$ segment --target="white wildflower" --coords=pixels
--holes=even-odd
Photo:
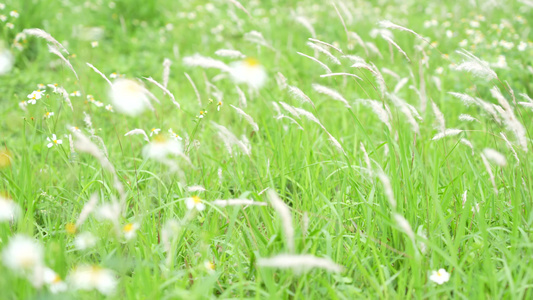
[[[430,277],[428,278],[432,281],[440,285],[450,280],[450,275],[446,270],[441,268],[437,271],[432,271],[432,273]]]
[[[132,116],[136,116],[143,112],[147,108],[151,106],[146,92],[144,88],[140,84],[135,81],[127,79],[117,79],[110,90],[109,95],[115,108],[119,112]]]
[[[94,235],[89,232],[82,232],[77,235],[74,240],[74,245],[75,249],[80,250],[84,250],[89,249],[95,246],[97,241],[97,239]]]
[[[2,251],[2,260],[5,266],[14,271],[28,275],[38,267],[43,266],[43,247],[34,239],[24,235],[19,234],[12,237]]]
[[[68,277],[68,281],[73,285],[75,289],[84,290],[92,290],[94,289],[105,295],[109,295],[115,292],[117,284],[117,280],[114,275],[113,271],[96,266],[81,265],[77,267],[71,271]]]
[[[21,214],[21,209],[19,205],[17,203],[10,199],[0,195],[0,222],[4,222],[13,221],[17,219]]]
[[[258,89],[262,87],[266,82],[267,78],[267,74],[264,68],[257,59],[251,58],[246,58],[244,60],[232,63],[230,67],[230,74],[235,83],[245,83],[249,86],[254,89]]]
[[[193,196],[188,198],[187,197],[185,204],[186,202],[186,207],[190,210],[195,209],[199,211],[203,211],[206,207],[199,196]]]

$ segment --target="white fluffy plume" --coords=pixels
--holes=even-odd
[[[270,203],[280,216],[282,223],[282,227],[285,235],[287,247],[290,253],[294,252],[294,235],[295,235],[293,226],[292,221],[292,216],[291,212],[289,208],[280,198],[276,192],[272,189],[267,189],[267,197]]]
[[[283,269],[291,269],[298,273],[305,272],[311,269],[316,268],[323,269],[327,271],[338,273],[342,271],[343,267],[326,258],[321,258],[311,255],[298,255],[282,254],[269,258],[261,258],[257,261],[258,266],[265,267],[269,267]]]
[[[475,76],[489,80],[496,79],[497,75],[490,67],[489,63],[480,59],[471,53],[465,50],[460,50],[456,52],[463,56],[466,60],[462,62],[462,63],[455,67],[456,70],[461,71],[465,71],[471,73]]]

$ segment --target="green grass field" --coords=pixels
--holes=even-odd
[[[531,143],[533,107],[533,3],[529,1],[394,1],[319,1],[273,1],[71,0],[4,0],[0,12],[0,250],[0,299],[456,299],[533,299],[533,213],[533,164]]]

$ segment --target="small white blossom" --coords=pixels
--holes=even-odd
[[[6,74],[10,72],[13,66],[14,62],[14,58],[10,50],[5,48],[4,48],[0,44],[0,76]]]
[[[201,198],[197,196],[192,196],[194,197],[187,198],[186,201],[186,205],[189,210],[195,209],[199,211],[203,211],[206,207],[204,203],[203,205]]]
[[[56,272],[49,268],[44,268],[43,281],[48,285],[50,292],[54,294],[66,291],[67,289],[67,285]]]
[[[57,139],[57,137],[54,133],[52,136],[52,138],[48,137],[47,138],[48,143],[47,146],[49,148],[53,147],[54,145],[58,145],[62,144],[62,140],[61,139]]]
[[[43,247],[34,239],[24,235],[16,235],[10,239],[9,244],[2,250],[2,260],[5,266],[14,271],[28,274],[34,271],[35,268],[43,265]]]
[[[208,261],[205,261],[204,264],[205,269],[209,272],[207,273],[214,273],[215,271],[215,266],[212,262]]]
[[[97,239],[94,235],[89,232],[83,232],[79,234],[78,234],[74,240],[74,245],[75,249],[80,250],[90,249],[96,245]]]
[[[181,142],[182,138],[183,137],[181,137],[170,128],[168,131],[171,137],[175,139],[176,140],[180,140]]]
[[[19,217],[21,213],[21,209],[19,205],[12,200],[8,198],[4,198],[3,196],[0,196],[0,222],[11,221],[15,220]]]
[[[113,86],[110,91],[109,95],[112,101],[113,107],[119,112],[132,116],[136,116],[143,112],[147,108],[151,107],[146,89],[136,81],[127,79],[117,79],[113,84]]]
[[[51,88],[52,88],[52,92],[54,93],[58,93],[59,91],[59,85],[56,83],[52,84],[48,84],[47,86]]]
[[[28,102],[26,101],[21,101],[20,103],[19,101],[19,106],[22,110],[26,111],[27,110],[26,108],[28,104]]]
[[[136,235],[136,231],[139,229],[140,225],[137,223],[127,223],[123,228],[123,232],[126,239],[129,240],[133,239]]]
[[[150,133],[150,137],[154,135],[154,134],[157,135],[158,135],[161,130],[162,129],[156,128],[152,128]]]
[[[263,66],[259,62],[259,61],[253,58],[247,58],[241,61],[236,62],[231,65],[230,73],[233,80],[237,83],[244,83],[248,84],[251,88],[258,89],[262,87],[265,83],[267,79],[267,74]]]
[[[76,268],[69,274],[68,281],[71,282],[75,289],[84,290],[91,290],[96,289],[101,293],[105,295],[109,295],[113,293],[116,289],[117,281],[113,272],[113,271],[96,266],[79,266]]]
[[[518,46],[517,49],[522,52],[523,51],[525,51],[527,47],[527,43],[526,43],[522,41],[521,41]]]
[[[450,275],[446,270],[441,268],[437,271],[433,271],[430,277],[430,280],[440,285],[448,281],[449,281]]]

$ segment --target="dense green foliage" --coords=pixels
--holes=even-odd
[[[12,157],[9,166],[0,169],[0,191],[20,205],[22,213],[16,222],[0,222],[0,252],[16,233],[33,237],[44,247],[44,262],[69,284],[68,291],[52,295],[47,287],[33,288],[32,281],[0,264],[0,299],[94,299],[103,296],[97,291],[76,291],[67,274],[81,264],[97,265],[114,271],[118,284],[110,299],[162,299],[247,298],[296,299],[456,298],[471,299],[531,299],[533,278],[532,205],[533,181],[531,153],[532,107],[525,95],[533,96],[532,33],[533,8],[514,1],[341,1],[279,1],[240,1],[250,16],[231,1],[146,1],[8,0],[2,13],[8,20],[0,23],[0,34],[16,60],[12,72],[0,77],[0,149]],[[93,157],[70,147],[68,126],[78,126],[84,135],[90,136],[84,113],[90,115],[95,131],[92,141],[106,152],[126,192],[126,204],[118,221],[120,228],[128,223],[140,224],[135,237],[129,240],[115,231],[113,222],[99,220],[92,214],[77,232],[90,232],[99,239],[94,248],[75,250],[75,234],[68,234],[66,225],[74,223],[94,192],[104,204],[120,196],[113,186],[114,176]],[[241,198],[269,202],[264,191],[271,187],[290,208],[295,232],[295,253],[327,258],[345,268],[339,274],[316,269],[301,273],[258,266],[258,259],[290,252],[280,215],[270,206],[212,206],[213,200]],[[258,60],[269,75],[265,86],[255,91],[240,83],[248,102],[243,106],[234,82],[223,70],[186,66],[182,60],[197,53],[229,63],[235,60],[214,55],[217,49],[235,49]],[[106,105],[111,103],[108,83],[85,64],[89,62],[108,76],[113,72],[141,81],[161,102],[152,102],[155,110],[132,117],[98,107],[89,95]],[[171,128],[182,137],[187,159],[177,157],[178,171],[142,155],[147,142],[139,135],[123,136],[137,127],[149,133],[159,127],[161,137]],[[341,66],[306,45],[311,34],[297,17],[304,17],[313,25],[317,38],[374,64],[384,78],[386,93],[381,93],[374,71],[351,67],[354,63],[331,47],[322,46],[341,61]],[[476,105],[468,106],[448,92],[464,93],[496,105],[504,105],[490,93],[496,85],[510,105],[518,123],[524,124],[527,150],[519,143],[520,133],[499,111],[495,116]],[[453,68],[465,59],[455,51],[465,49],[489,63],[499,78],[487,80]],[[29,35],[14,42],[18,33],[27,28],[42,28],[69,49],[68,58],[80,79],[49,50],[44,39]],[[19,105],[40,84],[56,84],[82,97],[71,96],[73,109],[48,86],[44,98],[21,109]],[[230,156],[213,122],[228,128],[237,138],[250,141],[250,156],[234,147]],[[142,78],[151,77],[162,83],[163,59],[172,60],[168,88],[182,107],[178,109],[158,87]],[[394,40],[410,60],[377,33],[379,20],[390,20],[423,36],[389,28]],[[402,109],[390,100],[392,93],[413,106],[421,116],[412,120],[421,128],[416,134]],[[370,108],[356,99],[372,99],[390,108],[390,130]],[[287,78],[287,83],[302,90],[315,105],[299,101],[275,79],[279,71]],[[313,113],[318,122],[280,110],[287,118],[277,118],[280,101]],[[462,130],[456,135],[431,140],[443,129],[432,105],[439,107],[448,127]],[[348,101],[350,108],[313,89],[313,82],[334,89]],[[172,232],[171,251],[165,252],[161,233],[170,220],[178,220]],[[361,77],[345,76],[320,77],[327,72],[316,62],[296,52],[316,57],[335,73],[347,72]],[[451,274],[449,281],[439,285],[430,280],[431,272],[442,268]],[[199,196],[207,207],[204,211],[188,210],[185,203],[191,196]],[[505,167],[485,154],[486,147],[499,151],[506,159]],[[260,31],[268,46],[250,42],[246,33]],[[260,129],[256,130],[229,104],[239,107],[254,119]],[[51,134],[56,134],[64,143],[47,148]],[[91,27],[100,27],[103,35],[93,38],[87,33]],[[201,106],[185,73],[191,76],[200,96]],[[394,217],[403,216],[415,235]],[[397,206],[387,196],[387,178]],[[458,120],[462,113],[477,119],[470,122]],[[367,165],[362,144],[368,153],[371,169]],[[8,16],[11,10],[18,10],[19,18]],[[514,148],[510,148],[499,132],[503,132]],[[189,191],[198,184],[207,191]],[[205,267],[205,261],[214,264],[214,272]],[[328,133],[341,144],[342,150],[333,143]],[[403,77],[409,81],[394,90]]]

